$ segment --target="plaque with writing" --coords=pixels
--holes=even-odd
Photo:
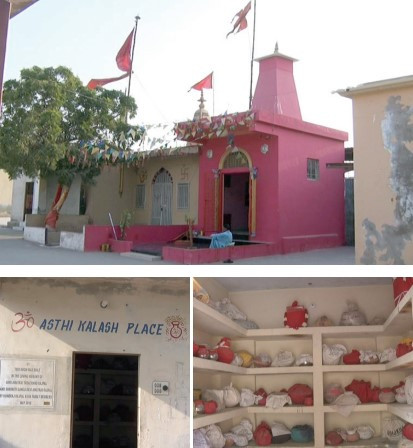
[[[0,358],[0,407],[50,408],[54,408],[55,368],[55,361],[51,360],[39,359],[35,360],[31,359],[22,359]]]

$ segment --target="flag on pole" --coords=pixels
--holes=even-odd
[[[235,32],[238,33],[238,32],[243,30],[247,27],[248,23],[247,24],[246,16],[250,10],[251,8],[251,1],[249,1],[245,8],[241,10],[236,14],[232,20],[233,22],[236,16],[238,18],[233,26],[233,29],[228,33],[226,37]]]
[[[117,77],[102,79],[91,79],[87,85],[90,90],[94,90],[96,87],[100,86],[123,79],[129,76],[131,72],[132,66],[131,51],[133,39],[133,36],[135,28],[134,28],[127,38],[122,46],[116,56],[116,62],[119,69],[127,73]]]
[[[192,89],[197,90],[208,89],[212,89],[213,87],[213,72],[212,72],[200,81],[192,86],[188,91],[188,92]]]
[[[116,58],[117,65],[119,69],[123,71],[130,72],[132,64],[131,57],[131,50],[132,46],[134,29],[133,29],[122,46],[117,55]]]
[[[102,79],[91,79],[87,85],[87,89],[88,87],[91,91],[97,88],[95,87],[99,87],[109,83],[117,81],[125,78],[129,76],[129,73],[124,73],[124,74],[118,77]]]

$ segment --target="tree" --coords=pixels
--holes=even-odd
[[[14,179],[21,175],[32,177],[43,177],[56,176],[58,181],[58,191],[45,224],[55,229],[59,211],[66,198],[73,180],[79,174],[84,184],[92,183],[104,163],[129,163],[133,156],[132,145],[140,139],[143,129],[126,124],[125,116],[134,118],[137,108],[135,100],[119,91],[102,89],[90,90],[67,68],[62,66],[55,68],[40,68],[22,69],[20,79],[7,81],[4,85],[3,108],[0,124],[0,167],[8,173],[9,177]]]

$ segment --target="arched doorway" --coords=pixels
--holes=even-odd
[[[151,225],[172,225],[172,202],[173,182],[172,177],[168,171],[163,168],[161,168],[155,175],[152,181],[152,212]]]
[[[230,228],[236,239],[247,239],[251,236],[255,236],[255,229],[256,225],[255,220],[255,174],[249,154],[245,150],[239,149],[237,151],[224,154],[219,165],[219,176],[216,176],[216,186],[217,228],[222,229],[225,227]]]

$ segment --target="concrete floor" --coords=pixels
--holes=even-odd
[[[166,265],[175,263],[165,261],[148,256],[131,254],[126,257],[115,253],[91,252],[86,253],[73,251],[56,247],[45,247],[23,240],[22,232],[0,227],[0,265]],[[265,257],[259,257],[241,260],[237,260],[230,264],[241,265],[355,265],[354,247],[338,247],[340,248],[327,249],[284,255],[277,255]]]

